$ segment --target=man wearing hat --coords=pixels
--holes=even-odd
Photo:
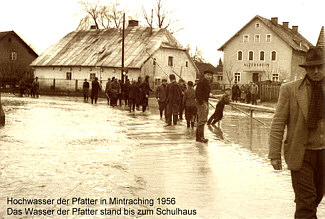
[[[208,118],[209,108],[209,103],[208,103],[210,91],[211,91],[210,85],[210,81],[212,77],[212,72],[210,71],[205,71],[203,76],[199,81],[197,84],[196,91],[195,90],[196,105],[197,109],[198,121],[196,133],[196,141],[204,143],[208,143],[208,139],[205,139],[204,134],[204,126],[206,123]]]
[[[291,173],[292,184],[295,195],[296,209],[295,214],[295,218],[317,218],[316,214],[317,208],[323,197],[325,189],[325,149],[324,138],[325,128],[324,115],[325,111],[324,106],[324,94],[325,90],[324,79],[325,75],[324,62],[324,49],[315,47],[308,50],[306,57],[306,62],[301,65],[305,69],[307,73],[304,79],[287,83],[281,86],[277,107],[272,122],[270,131],[269,154],[269,158],[274,169],[277,170],[282,170],[281,154],[282,144],[285,127],[287,128],[287,132],[283,147],[284,153],[284,158]]]

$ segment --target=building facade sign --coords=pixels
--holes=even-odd
[[[268,67],[271,65],[268,63],[244,63],[244,66],[247,67]]]

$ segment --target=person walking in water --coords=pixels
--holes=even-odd
[[[88,79],[84,79],[83,86],[83,92],[84,102],[88,102],[89,92],[89,86],[90,88],[89,83],[87,80]]]
[[[94,101],[96,105],[97,102],[98,96],[99,91],[101,90],[100,85],[98,81],[98,79],[96,76],[95,78],[92,82],[91,98],[91,103],[92,105]]]
[[[166,118],[166,108],[167,90],[167,79],[163,78],[162,80],[162,84],[159,86],[158,87],[156,91],[156,96],[158,103],[160,113],[160,117],[162,120],[163,116],[163,112],[165,115],[165,120]]]
[[[306,61],[301,65],[307,72],[306,76],[302,79],[283,84],[280,88],[279,98],[270,129],[269,152],[268,156],[272,165],[275,170],[282,170],[281,152],[284,151],[284,158],[288,168],[291,172],[291,176],[292,184],[295,195],[296,208],[294,218],[311,218],[316,219],[317,208],[325,193],[325,140],[324,136],[325,130],[325,110],[324,106],[325,76],[325,53],[324,48],[316,48],[308,49],[306,56]],[[283,137],[286,129],[286,138],[283,144]]]
[[[195,100],[195,91],[193,87],[193,85],[194,85],[192,81],[188,81],[188,88],[185,90],[183,98],[183,104],[185,107],[185,118],[187,122],[187,128],[191,128],[190,127],[194,128],[194,123],[197,113],[196,105]]]
[[[142,111],[145,112],[147,108],[148,104],[149,94],[151,90],[151,92],[153,91],[150,87],[149,82],[149,78],[148,74],[145,78],[145,79],[140,86],[142,98],[141,97],[142,104],[141,102],[142,106]]]
[[[170,82],[167,87],[167,121],[166,119],[167,125],[165,126],[168,126],[177,125],[179,110],[180,102],[182,101],[181,98],[181,90],[177,82],[176,83],[176,78],[174,74],[170,74],[169,79],[170,77]]]
[[[196,99],[196,103],[198,119],[198,123],[196,133],[196,141],[198,142],[207,143],[208,141],[209,140],[204,137],[204,127],[206,123],[208,118],[209,108],[209,104],[208,102],[211,89],[210,84],[210,82],[212,78],[212,72],[210,71],[205,71],[203,76],[199,81],[196,88],[195,95]]]

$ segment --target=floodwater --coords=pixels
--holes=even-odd
[[[268,140],[268,130],[272,115],[260,113],[256,115],[265,125],[254,121],[252,130],[247,116],[226,106],[221,128],[213,127],[205,129],[209,144],[195,143],[195,130],[187,129],[184,120],[174,127],[164,127],[164,121],[158,118],[156,103],[152,101],[148,112],[143,113],[139,111],[130,113],[123,106],[115,108],[109,107],[104,99],[100,99],[97,105],[82,102],[81,98],[67,97],[43,97],[37,99],[14,97],[6,93],[1,99],[6,116],[6,126],[0,129],[0,218],[32,218],[26,215],[13,216],[8,208],[20,210],[31,206],[7,204],[8,198],[19,199],[23,198],[70,199],[77,197],[107,200],[111,197],[153,200],[153,204],[144,203],[137,205],[126,204],[112,205],[99,203],[83,205],[72,204],[62,205],[58,204],[41,206],[37,205],[32,206],[52,210],[77,208],[98,210],[123,209],[123,211],[136,212],[131,216],[123,214],[111,218],[261,218],[293,218],[295,204],[291,184],[289,170],[274,171],[267,160]],[[70,212],[66,218],[104,218],[98,211],[96,215],[78,215]],[[319,218],[325,218],[325,204],[323,199],[318,211]],[[167,215],[159,215],[159,208],[173,210]],[[188,212],[196,212],[194,216],[180,216],[180,210]],[[58,214],[33,217],[36,218],[59,218]],[[136,215],[139,209],[150,216]],[[179,215],[170,215],[176,211]]]

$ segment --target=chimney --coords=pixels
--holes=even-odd
[[[278,23],[278,17],[272,17],[271,20],[271,22],[275,25],[279,24]]]
[[[283,22],[283,27],[285,28],[289,28],[289,22]]]
[[[298,33],[298,26],[292,26],[292,30],[294,33]]]
[[[138,26],[138,20],[129,20],[128,27],[133,27]]]

